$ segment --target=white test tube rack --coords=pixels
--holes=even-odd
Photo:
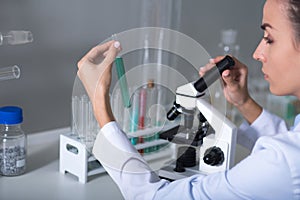
[[[72,131],[69,133],[60,135],[60,152],[59,171],[64,174],[66,172],[78,177],[79,182],[83,183],[87,182],[88,177],[97,174],[104,173],[105,171],[101,164],[95,158],[87,149],[91,149],[94,140],[95,135],[99,132],[100,129],[97,122],[94,117],[92,107],[87,95],[83,95],[79,96],[72,96]]]
[[[87,151],[86,147],[80,140],[77,136],[70,132],[70,133],[60,135],[60,152],[59,167],[59,171],[63,174],[67,172],[72,174],[78,178],[79,182],[83,183],[87,182],[89,176],[100,174],[105,172],[104,168],[101,165],[99,161],[97,161],[93,155]]]
[[[69,173],[77,177],[79,182],[84,184],[88,181],[88,177],[93,175],[100,174],[105,172],[105,170],[99,161],[87,150],[86,146],[83,142],[82,136],[74,133],[74,120],[79,120],[81,125],[85,124],[84,127],[95,127],[91,130],[97,133],[100,131],[95,126],[95,118],[88,118],[87,116],[92,113],[92,109],[84,114],[83,113],[84,117],[77,119],[73,117],[72,132],[60,135],[59,170],[62,174]],[[163,127],[158,127],[146,128],[135,132],[129,133],[128,137],[142,137],[150,134],[155,133],[173,128],[178,124],[172,123]],[[149,153],[143,155],[144,159],[149,162],[160,159],[166,158],[170,158],[172,155],[172,150],[169,148],[165,148]],[[167,145],[169,142],[165,140],[157,139],[152,141],[148,141],[144,143],[135,145],[136,149],[140,150],[157,146]],[[72,99],[72,106],[74,106],[74,99]],[[78,112],[73,109],[72,112]],[[81,130],[82,127],[76,127]],[[76,113],[77,116],[79,113]],[[94,125],[91,125],[92,122]]]
[[[70,132],[71,133],[61,134],[60,137],[60,149],[59,170],[62,174],[69,173],[77,177],[80,183],[85,183],[88,181],[88,177],[93,175],[100,174],[105,172],[105,170],[99,161],[95,159],[93,155],[87,151],[86,146],[80,141],[79,137]],[[144,159],[148,162],[159,159],[165,158],[169,158],[172,156],[172,152],[169,148],[165,148],[160,150],[150,153],[143,155]],[[140,144],[135,145],[136,149],[139,150],[160,145],[165,145],[169,143],[168,141],[160,139],[151,141]],[[149,134],[149,132],[155,132],[157,128],[148,128],[150,129],[141,130],[131,134],[135,137],[142,136]],[[164,130],[170,129],[176,125],[174,124],[165,127]]]

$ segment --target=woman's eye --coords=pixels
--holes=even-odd
[[[263,37],[263,38],[267,44],[272,44],[273,42],[273,40],[266,36],[267,37]]]

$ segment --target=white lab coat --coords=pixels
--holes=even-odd
[[[111,122],[105,125],[97,136],[93,150],[94,155],[102,164],[106,170],[119,187],[125,199],[131,200],[138,199],[168,199],[172,200],[177,199],[231,199],[273,199],[300,199],[300,123],[290,132],[283,120],[263,109],[262,113],[251,126],[245,123],[241,125],[238,134],[238,139],[239,143],[253,149],[250,155],[231,169],[227,171],[208,175],[196,175],[183,179],[171,182],[161,179],[150,168],[141,156],[131,144],[126,135],[118,126],[116,122]]]

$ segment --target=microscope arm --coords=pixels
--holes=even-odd
[[[237,130],[236,126],[228,119],[222,114],[214,107],[204,99],[203,99],[198,98],[196,102],[196,106],[200,112],[204,115],[208,122],[215,131],[216,138],[223,139],[225,140],[229,135],[234,135]]]
[[[204,138],[203,145],[200,150],[203,149],[207,149],[211,146],[215,146],[219,147],[224,151],[228,151],[224,153],[226,162],[222,168],[228,169],[232,167],[234,164],[235,151],[236,145],[235,147],[236,142],[237,130],[236,126],[222,114],[214,107],[210,104],[204,99],[198,98],[196,101],[196,106],[203,115],[214,130],[215,134],[211,134],[213,138],[208,137]],[[201,166],[200,164],[200,168],[203,167],[206,169],[201,169],[203,171],[207,171],[211,172],[213,169],[207,169],[212,167],[208,166]],[[203,151],[199,153],[203,155]]]

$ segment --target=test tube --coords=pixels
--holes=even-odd
[[[137,89],[133,94],[133,102],[131,108],[131,113],[130,128],[130,132],[134,132],[138,130],[139,113],[139,92]],[[138,141],[138,138],[133,137],[132,139],[131,137],[131,143],[134,145],[136,145]]]
[[[119,123],[119,124],[123,124],[123,116],[124,108],[122,104],[122,97],[120,88],[117,88],[114,93],[113,96],[113,98],[111,98],[112,103],[113,107],[113,112],[116,118]]]
[[[8,33],[4,34],[0,32],[0,45],[5,44],[11,45],[15,45],[29,43],[33,41],[33,36],[31,32],[29,31],[9,31]]]
[[[87,96],[88,95],[84,95],[81,97],[82,109],[82,114],[81,112],[82,116],[82,131],[80,136],[83,140],[85,142],[87,138],[88,133],[87,128],[88,130],[88,121],[89,107],[88,109],[89,100]]]
[[[88,100],[87,105],[87,110],[88,108],[87,115],[88,115],[87,118],[87,131],[86,138],[87,142],[92,142],[93,140],[93,133],[96,131],[95,120],[93,112],[93,106],[90,100]]]
[[[119,82],[120,88],[121,90],[123,103],[124,107],[128,108],[131,106],[130,101],[130,99],[128,89],[128,85],[126,76],[125,71],[123,59],[122,57],[117,57],[115,60],[116,69]],[[112,37],[113,40],[118,41],[117,34],[113,34]]]
[[[141,130],[145,128],[145,120],[146,110],[147,96],[147,92],[145,88],[140,88],[139,94],[140,92],[139,99],[139,108],[138,125],[139,129],[141,129]],[[143,136],[139,136],[138,141],[138,143],[144,143],[144,141]],[[140,153],[144,153],[144,149],[140,149],[139,151]]]
[[[123,115],[123,122],[122,126],[124,131],[126,132],[130,131],[130,124],[131,126],[130,121],[130,108],[124,108]]]
[[[121,102],[121,104],[123,111],[123,130],[126,132],[130,132],[131,130],[131,116],[132,106],[129,108],[124,107],[122,104]],[[129,88],[129,93],[132,94],[134,93],[134,88]],[[121,94],[120,95],[121,97]]]
[[[139,101],[139,116],[138,123],[139,129],[144,129],[145,127],[145,120],[146,110],[147,96],[147,92],[145,88],[140,88],[139,94],[140,92],[139,98],[140,96]]]
[[[155,125],[159,127],[159,126],[163,126],[165,122],[165,118],[166,114],[164,108],[164,107],[166,103],[166,92],[167,92],[163,86],[159,85],[157,87],[158,91],[157,98],[157,104],[156,117],[156,121]]]
[[[18,79],[20,76],[20,70],[18,66],[16,65],[12,66],[11,66],[0,68],[0,81],[12,79]]]
[[[128,87],[127,80],[126,78],[124,65],[123,60],[121,57],[117,57],[115,60],[116,67],[119,83],[121,89],[123,104],[126,108],[130,107],[130,100],[128,91]]]
[[[72,135],[74,135],[78,134],[78,116],[79,110],[78,112],[79,106],[79,101],[78,96],[72,96]]]

